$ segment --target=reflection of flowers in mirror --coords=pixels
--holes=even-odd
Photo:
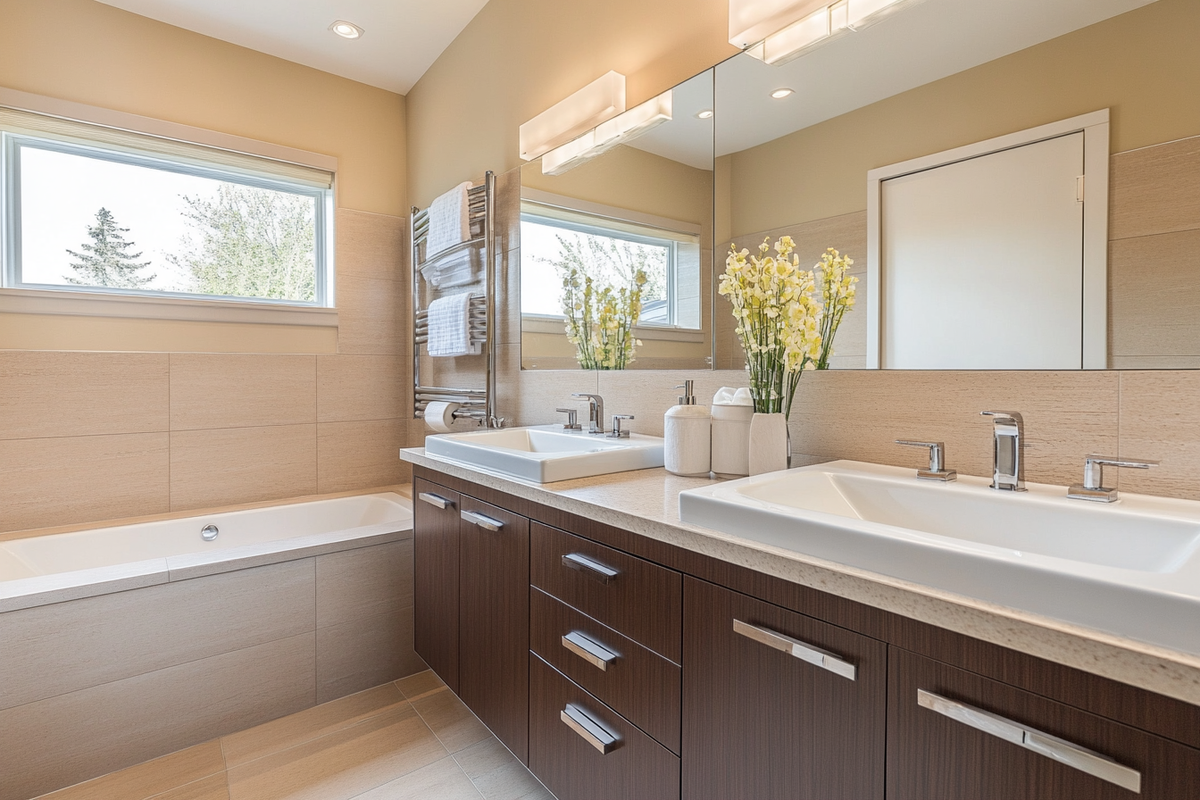
[[[626,286],[617,287],[611,284],[600,285],[592,276],[584,274],[578,266],[564,266],[559,270],[563,277],[562,306],[566,321],[565,329],[567,337],[576,347],[576,356],[582,369],[625,369],[634,359],[635,348],[643,343],[632,336],[632,329],[641,314],[643,288],[647,282],[646,273],[639,269],[632,274]]]
[[[822,298],[822,314],[819,328],[822,341],[820,354],[816,362],[816,368],[822,370],[829,368],[829,360],[833,353],[832,345],[837,331],[845,312],[853,308],[856,296],[857,277],[852,277],[847,274],[850,266],[854,263],[850,257],[841,255],[835,248],[828,248],[814,269],[819,270],[821,275],[820,281]]]

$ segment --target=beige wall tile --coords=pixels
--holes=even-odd
[[[1200,500],[1200,421],[1195,412],[1195,398],[1200,396],[1200,371],[1128,371],[1120,373],[1120,438],[1118,455],[1124,458],[1161,460],[1161,466],[1147,471],[1128,469],[1107,470],[1104,477],[1106,485],[1117,486],[1126,491]]]
[[[992,459],[991,421],[978,415],[984,409],[1022,412],[1026,436],[1026,480],[1065,485],[1078,480],[1086,453],[1113,449],[1117,444],[1117,372],[979,372],[829,371],[807,373],[801,380],[790,423],[793,452],[813,456],[851,459],[916,468],[928,464],[925,452],[893,444],[896,438],[913,438],[945,441],[949,467],[967,475],[990,476]]]
[[[391,419],[403,417],[410,407],[405,398],[411,398],[411,368],[400,357],[367,355],[331,355],[317,357],[317,421],[330,422]]]
[[[407,259],[408,221],[406,217],[387,215],[339,208],[336,214],[336,268],[338,276],[353,276],[398,281],[407,280]]]
[[[170,436],[171,511],[314,494],[317,490],[317,441],[315,424],[173,432]]]
[[[213,740],[80,784],[47,795],[45,800],[144,800],[206,777],[218,778],[222,789],[225,784],[225,764],[220,743]],[[207,797],[202,794],[196,797]]]
[[[309,633],[0,711],[0,789],[0,800],[21,800],[129,766],[309,707],[314,701],[314,635]]]
[[[314,560],[306,559],[217,575],[200,580],[181,581],[130,591],[28,609],[0,615],[0,693],[0,709],[7,708],[314,630]]]
[[[11,439],[167,431],[167,356],[163,354],[0,351],[0,439]]]
[[[396,681],[395,684],[409,701],[414,701],[434,692],[440,691],[445,688],[444,682],[431,670],[427,669]]]
[[[406,446],[408,422],[402,419],[380,421],[319,423],[318,428],[318,491],[325,493],[375,487],[406,482],[411,474],[411,469],[406,462],[401,462],[398,455],[399,449]]]
[[[484,800],[482,796],[452,758],[448,756],[436,762],[358,796],[355,800],[426,800],[431,797],[440,800]]]
[[[227,775],[223,772],[179,787],[170,791],[155,796],[150,800],[229,800]]]
[[[405,701],[403,695],[394,684],[385,684],[242,731],[222,737],[220,743],[227,767],[231,768],[292,747],[353,725]]]
[[[1109,237],[1113,240],[1200,228],[1200,142],[1200,136],[1118,154],[1111,158],[1110,187],[1110,218]]]
[[[408,326],[410,314],[406,307],[409,290],[405,282],[346,275],[339,279],[336,291],[336,302],[339,312],[338,352],[345,354],[373,354],[404,355],[405,349],[402,340],[412,336]]]
[[[169,510],[168,477],[168,434],[164,433],[131,434],[0,441],[0,532],[165,512]]]
[[[413,609],[409,607],[396,612],[361,618],[317,629],[317,702],[321,703],[423,670],[427,667],[413,649]]]
[[[586,423],[587,409],[585,404],[570,396],[576,392],[597,393],[599,384],[598,373],[579,370],[559,371],[519,370],[519,345],[505,345],[500,348],[500,362],[503,368],[498,383],[498,406],[500,415],[509,419],[511,424],[528,425],[553,423],[559,420],[565,420],[565,416],[554,411],[558,407],[574,407],[580,409],[580,416]]]
[[[171,430],[182,430],[267,426],[316,422],[316,355],[171,354],[170,358]]]
[[[413,605],[413,540],[409,538],[404,541],[359,548],[316,557],[316,625],[322,627],[386,613],[394,613]]]
[[[398,704],[392,708],[354,725],[322,737],[229,770],[230,795],[233,800],[347,800],[393,779],[443,759],[447,753],[408,704]]]
[[[1200,226],[1192,230],[1119,240],[1110,243],[1109,253],[1110,307],[1109,324],[1110,364],[1114,366],[1138,366],[1149,368],[1160,366],[1155,360],[1166,358],[1183,359],[1200,357],[1200,327],[1196,324],[1200,316]]]

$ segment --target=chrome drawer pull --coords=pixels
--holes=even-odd
[[[1141,773],[1087,748],[1036,730],[996,715],[918,688],[917,701],[919,705],[951,719],[1059,762],[1135,793],[1140,793]]]
[[[581,708],[574,704],[568,704],[560,713],[560,720],[602,754],[607,754],[614,749],[619,741],[619,737],[608,730]]]
[[[418,496],[420,500],[440,509],[445,509],[454,505],[453,501],[435,494],[422,492]]]
[[[461,510],[460,515],[461,519],[489,531],[498,531],[502,529],[505,524],[501,521],[473,511]]]
[[[604,584],[610,583],[620,572],[580,553],[570,553],[562,556],[562,565],[583,573]]]
[[[735,619],[733,623],[734,632],[765,645],[781,651],[801,660],[827,670],[850,680],[856,680],[856,666],[827,651],[763,627],[757,626]]]
[[[579,631],[572,631],[560,638],[563,647],[603,671],[607,670],[608,664],[616,659],[618,655]]]

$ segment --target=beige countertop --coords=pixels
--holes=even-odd
[[[972,637],[1195,704],[1200,705],[1200,657],[1044,616],[786,550],[679,521],[678,494],[685,490],[717,483],[711,479],[679,477],[657,468],[540,485],[491,473],[427,455],[422,447],[400,451],[403,460],[553,508],[583,516],[666,543]]]

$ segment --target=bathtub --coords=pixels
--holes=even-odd
[[[410,499],[395,493],[378,493],[13,539],[0,540],[0,800],[22,800],[170,753],[426,669],[413,650],[412,519]]]

